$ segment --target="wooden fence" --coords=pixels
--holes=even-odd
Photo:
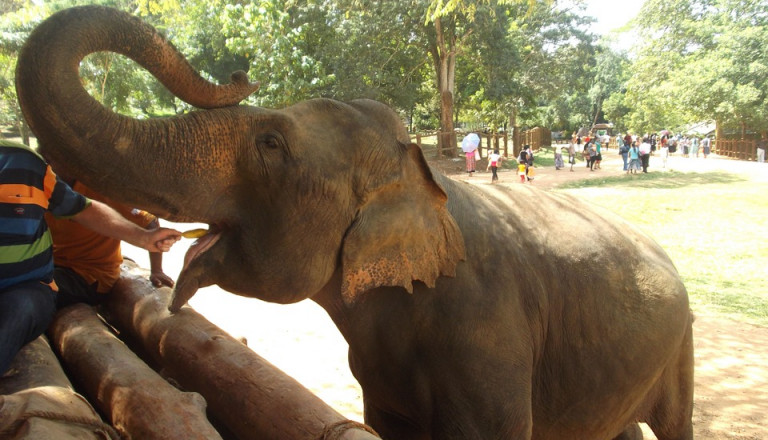
[[[756,160],[756,153],[757,141],[753,140],[740,140],[716,139],[714,143],[713,152],[721,156],[743,160]]]
[[[488,157],[488,150],[492,151],[498,149],[504,156],[508,156],[509,142],[509,136],[505,133],[501,134],[487,133],[476,133],[480,138],[480,143],[478,147],[481,157]],[[423,133],[417,133],[411,136],[412,141],[422,148],[422,144],[423,138],[428,137],[444,135],[446,133],[436,132],[425,132]],[[447,133],[455,137],[457,146],[461,146],[461,140],[470,133],[459,132]],[[444,152],[438,148],[437,155],[439,157],[445,156]]]
[[[522,131],[518,130],[513,131],[518,134],[510,141],[510,136],[507,132],[501,133],[481,133],[475,132],[480,138],[480,143],[477,149],[482,157],[488,157],[489,151],[498,150],[505,157],[516,157],[524,145],[531,145],[533,150],[537,150],[545,146],[550,146],[552,143],[550,130],[541,127],[537,127],[531,130]],[[423,138],[428,137],[445,135],[447,134],[455,137],[457,146],[461,146],[461,140],[470,133],[468,132],[458,132],[444,133],[436,131],[434,132],[425,132],[413,134],[410,139],[421,147]],[[437,153],[437,157],[442,157],[446,154],[438,148]]]
[[[534,151],[539,149],[544,146],[552,146],[551,132],[549,129],[541,127],[535,127],[535,128],[522,132],[522,143],[525,145],[530,145]]]

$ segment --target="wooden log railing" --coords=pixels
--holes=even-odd
[[[167,288],[155,289],[146,278],[146,273],[134,266],[124,266],[123,275],[113,288],[103,313],[109,322],[139,344],[151,361],[161,367],[164,374],[186,389],[198,392],[206,399],[209,411],[239,439],[308,440],[372,440],[378,438],[369,427],[348,420],[296,381],[190,308],[186,306],[172,316],[167,309],[171,290]]]
[[[250,440],[255,439],[294,440],[374,440],[379,438],[370,427],[347,419],[290,377],[187,306],[173,316],[167,310],[170,288],[155,289],[146,278],[147,272],[127,261],[123,273],[99,316],[93,308],[83,305],[72,306],[59,311],[48,332],[69,374],[90,400],[77,393],[44,335],[26,345],[16,357],[9,371],[0,378],[0,439],[28,440],[45,439],[67,440],[194,439]],[[94,406],[111,419],[111,424],[103,421]],[[119,340],[102,319],[118,330]],[[178,391],[169,381],[187,391]],[[215,423],[208,423],[207,413]]]
[[[27,440],[44,439],[67,440],[120,440],[120,434],[104,421],[84,397],[74,391],[72,384],[59,363],[46,337],[42,336],[24,346],[15,357],[8,370],[0,379],[0,439]]]
[[[90,401],[109,417],[111,423],[125,439],[162,440],[174,438],[194,440],[222,440],[221,436],[207,419],[205,399],[197,393],[179,391],[148,366],[111,332],[92,307],[84,304],[77,304],[61,309],[49,329],[51,339],[72,377],[88,395]]]

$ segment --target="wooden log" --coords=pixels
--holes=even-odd
[[[208,402],[211,413],[240,439],[307,440],[325,439],[352,440],[371,440],[377,438],[367,426],[348,421],[340,414],[292,378],[220,329],[189,307],[184,307],[176,314],[170,315],[167,309],[171,291],[167,288],[156,289],[149,282],[141,269],[132,264],[125,264],[122,278],[116,283],[103,311],[108,321],[122,332],[137,340],[153,362],[161,366],[164,373],[186,389],[194,390],[202,394]]]
[[[63,309],[56,316],[49,329],[51,339],[73,378],[101,411],[109,417],[113,425],[125,439],[147,440],[182,439],[216,440],[222,438],[209,422],[205,413],[205,401],[199,394],[182,392],[172,386],[148,366],[116,337],[99,317],[93,308],[84,304],[77,304]]]
[[[24,346],[14,359],[5,375],[0,378],[0,438],[7,440],[32,440],[45,439],[68,440],[97,440],[110,439],[119,440],[119,435],[112,427],[105,423],[85,398],[75,392],[44,335]]]

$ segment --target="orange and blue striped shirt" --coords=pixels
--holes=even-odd
[[[64,182],[60,180],[40,155],[25,145],[0,139],[0,290],[19,283],[34,280],[52,284],[53,266],[52,239],[43,215],[47,211],[58,217],[71,217],[81,212],[90,202],[87,198],[75,192]]]

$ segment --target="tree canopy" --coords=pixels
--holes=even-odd
[[[762,0],[647,0],[628,32],[636,33],[641,43],[627,52],[614,51],[596,33],[591,19],[583,15],[583,0],[482,0],[478,1],[410,0],[375,1],[371,0],[102,0],[97,2],[136,14],[162,31],[204,76],[215,82],[228,82],[231,71],[247,70],[251,79],[261,81],[262,87],[247,103],[277,108],[318,96],[345,100],[365,97],[384,101],[399,111],[413,130],[453,131],[455,124],[470,127],[541,126],[569,132],[601,122],[613,122],[617,129],[644,132],[665,129],[682,130],[687,124],[715,119],[726,125],[746,124],[756,130],[768,130],[768,4]],[[102,53],[89,56],[81,65],[82,82],[94,97],[118,112],[140,117],[182,113],[191,110],[139,67],[120,55]],[[0,11],[0,125],[20,124],[13,83],[16,54],[33,27],[56,10],[95,1],[73,0],[42,0],[34,2],[6,1]]]

